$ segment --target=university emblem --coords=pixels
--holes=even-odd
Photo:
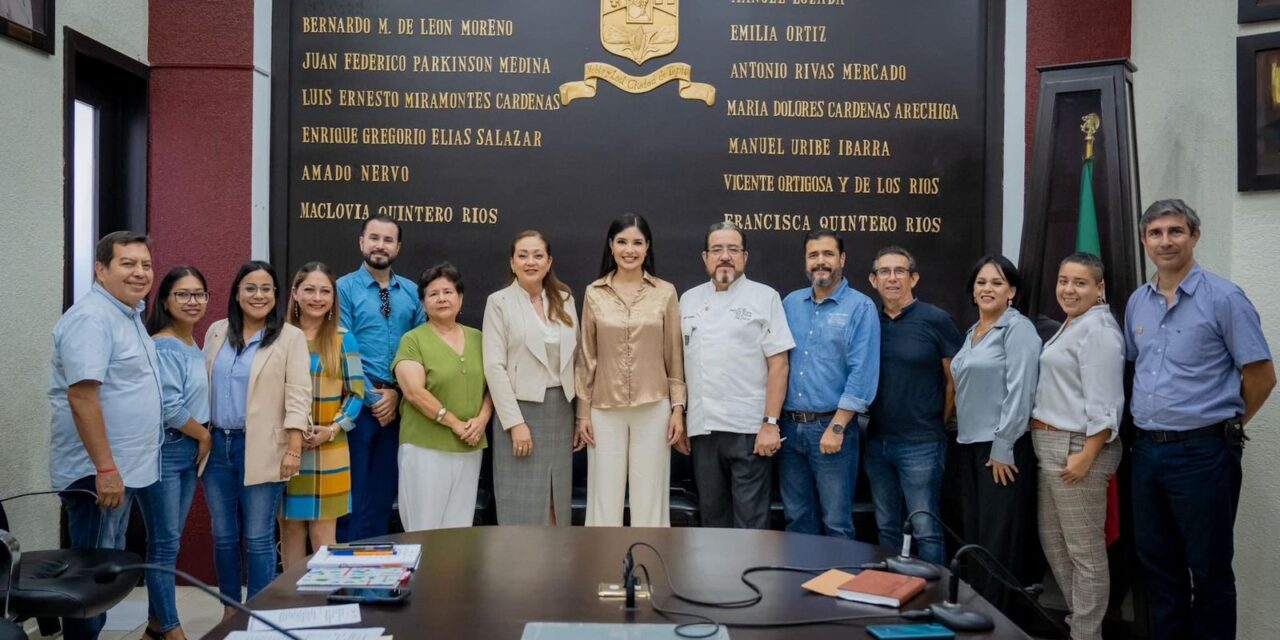
[[[629,58],[639,65],[651,58],[668,55],[674,51],[679,42],[679,0],[601,0],[601,41],[604,49],[618,56]]]
[[[679,0],[600,0],[600,38],[603,48],[610,53],[628,59],[641,66],[650,59],[668,55],[675,51],[679,43]],[[631,94],[645,93],[673,80],[679,83],[678,93],[682,98],[702,101],[710,107],[715,103],[715,88],[710,84],[692,82],[692,67],[685,63],[670,63],[644,76],[633,76],[608,63],[593,62],[585,64],[584,80],[562,84],[560,88],[561,102],[566,105],[575,99],[595,97],[598,80],[603,80]]]

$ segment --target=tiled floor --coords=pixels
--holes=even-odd
[[[202,637],[221,621],[223,609],[219,601],[193,587],[179,586],[177,590],[177,604],[180,619],[187,637],[193,639]],[[147,593],[145,587],[139,586],[113,610],[113,616],[109,617],[109,626],[121,626],[117,624],[111,624],[112,617],[117,620],[139,621],[137,627],[124,630],[108,628],[101,633],[100,640],[138,640],[142,638],[146,620]],[[32,633],[32,640],[45,637]]]

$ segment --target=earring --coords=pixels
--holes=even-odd
[[[327,320],[332,320],[333,318],[333,311],[331,306],[331,308],[327,314]]]
[[[294,308],[295,316],[296,318],[300,318],[300,306],[298,305],[294,305],[293,308]]]

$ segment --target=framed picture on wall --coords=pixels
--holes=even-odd
[[[1280,20],[1280,0],[1238,0],[1238,23],[1247,23],[1274,20]]]
[[[1280,190],[1280,32],[1237,38],[1237,113],[1238,191]]]
[[[52,54],[54,50],[54,0],[0,0],[0,34]]]

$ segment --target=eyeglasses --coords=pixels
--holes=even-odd
[[[884,268],[876,269],[875,274],[879,277],[886,278],[892,275],[900,278],[904,278],[910,275],[912,272],[906,268],[899,267],[894,269]]]
[[[725,254],[732,258],[738,257],[744,252],[742,247],[735,245],[725,246],[718,245],[708,248],[707,253],[713,256]]]
[[[258,285],[249,284],[240,286],[240,292],[248,296],[254,296],[260,293],[265,296],[271,296],[275,291],[275,287],[271,285],[258,286]]]
[[[380,310],[382,317],[389,319],[391,314],[390,297],[390,293],[389,288],[380,288],[379,292],[379,296],[381,304]]]
[[[209,299],[209,294],[205,291],[194,291],[178,290],[171,293],[172,297],[180,304],[185,304],[193,300],[198,303],[207,303]]]

